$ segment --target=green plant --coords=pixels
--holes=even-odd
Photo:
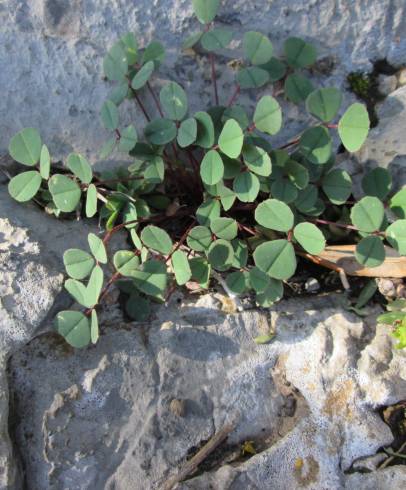
[[[275,57],[271,41],[259,32],[247,32],[242,39],[244,66],[237,72],[235,92],[225,106],[220,105],[216,79],[215,52],[228,46],[234,36],[229,30],[212,25],[220,0],[193,0],[194,10],[204,29],[187,40],[184,47],[189,49],[199,43],[209,56],[215,104],[207,110],[190,114],[185,90],[175,82],[166,83],[157,97],[150,81],[164,59],[165,51],[159,42],[153,41],[141,51],[133,34],[127,34],[111,47],[103,62],[105,76],[116,84],[100,111],[104,127],[114,133],[101,150],[101,159],[107,158],[113,150],[131,155],[132,164],[97,175],[83,155],[69,154],[65,168],[52,164],[49,152],[35,128],[24,129],[11,139],[9,150],[14,160],[32,169],[12,177],[9,186],[11,196],[21,203],[33,199],[57,217],[71,212],[91,218],[97,214],[106,231],[101,237],[89,233],[89,251],[75,249],[66,251],[63,258],[68,276],[64,286],[84,311],[61,311],[56,318],[57,331],[74,347],[83,347],[98,339],[97,309],[114,283],[125,297],[126,313],[136,320],[146,320],[150,312],[150,300],[165,302],[176,287],[193,282],[205,289],[214,275],[232,295],[254,292],[257,305],[268,307],[283,296],[284,282],[295,274],[298,253],[319,254],[329,240],[357,240],[357,259],[363,266],[372,267],[381,264],[385,257],[384,239],[402,254],[406,254],[406,188],[391,197],[391,176],[385,169],[375,168],[364,177],[363,186],[366,196],[358,202],[350,200],[352,189],[351,176],[344,170],[335,166],[332,132],[336,131],[344,146],[350,152],[357,151],[365,141],[369,128],[368,112],[361,103],[352,104],[335,123],[342,106],[342,94],[333,87],[314,89],[304,70],[316,62],[316,49],[298,38],[287,39],[281,59]],[[277,148],[271,138],[280,131],[284,119],[278,99],[268,94],[261,96],[252,115],[236,103],[242,90],[273,86],[283,86],[286,99],[296,104],[304,102],[312,124],[298,137]],[[147,122],[141,141],[134,126],[121,127],[119,108],[125,99],[134,100]],[[127,231],[131,245],[128,250],[120,250],[111,257],[108,249],[111,236],[120,231]],[[156,117],[152,118],[142,98],[143,94],[149,96],[156,107]]]
[[[393,335],[398,341],[395,347],[399,349],[406,348],[406,299],[398,299],[388,303],[387,308],[388,312],[381,315],[377,318],[378,323],[390,325],[394,328]]]

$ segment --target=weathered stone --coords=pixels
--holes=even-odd
[[[398,81],[397,77],[394,75],[386,76],[388,75],[381,74],[378,78],[378,89],[380,93],[384,96],[388,96],[391,93],[395,91],[397,87]]]
[[[366,473],[355,473],[347,476],[345,480],[345,489],[350,490],[400,490],[406,487],[406,466],[398,466],[394,467],[390,467],[376,472]]]

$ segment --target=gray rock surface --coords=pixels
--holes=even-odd
[[[76,353],[54,335],[46,335],[36,339],[11,357],[10,376],[16,417],[13,437],[20,452],[28,489],[75,488],[156,489],[175,471],[188,456],[232,418],[238,417],[238,425],[227,441],[228,447],[214,457],[215,467],[181,485],[182,489],[285,489],[289,488],[342,489],[347,483],[345,473],[356,459],[375,454],[380,447],[391,444],[392,433],[376,412],[377,407],[406,397],[405,354],[394,350],[386,326],[375,327],[373,320],[364,322],[340,309],[334,297],[284,301],[271,312],[248,311],[236,314],[226,314],[227,301],[221,296],[204,296],[195,301],[185,300],[157,310],[155,320],[148,326],[104,322],[102,337],[97,346]],[[227,464],[240,453],[243,441],[253,441],[259,453],[248,460]],[[252,339],[271,327],[277,330],[276,340],[268,345],[256,345]]]
[[[6,95],[0,99],[0,152],[5,151],[10,137],[24,126],[38,126],[54,157],[66,156],[72,149],[85,153],[94,161],[106,136],[98,120],[99,109],[111,86],[102,80],[102,60],[107,48],[123,33],[130,31],[136,34],[142,46],[155,37],[167,46],[167,58],[159,77],[175,79],[184,84],[191,97],[192,109],[201,109],[202,102],[210,102],[211,93],[206,59],[191,59],[179,53],[180,45],[187,35],[198,29],[198,22],[192,15],[191,0],[136,0],[4,0],[0,5],[0,58],[2,69],[0,73],[0,91]],[[390,63],[401,65],[406,63],[406,25],[405,4],[403,0],[365,0],[361,1],[331,0],[267,1],[224,0],[220,12],[219,23],[234,28],[240,37],[243,30],[259,30],[269,34],[277,50],[288,36],[303,36],[317,44],[321,57],[329,56],[334,71],[321,77],[324,83],[333,83],[344,88],[346,75],[353,70],[371,70],[371,60],[387,58]],[[124,110],[129,118],[137,122],[142,121],[142,113],[129,106]],[[232,89],[231,75],[224,75],[221,80],[227,99]],[[300,120],[302,111],[289,112],[289,117]],[[298,128],[292,122],[292,133]]]

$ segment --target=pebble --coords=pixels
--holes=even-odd
[[[398,81],[397,77],[395,75],[391,75],[389,76],[381,74],[378,78],[378,87],[379,91],[382,95],[386,96],[395,91],[397,87]]]
[[[315,278],[308,278],[305,284],[305,290],[310,293],[316,292],[320,289],[320,285],[319,281]]]

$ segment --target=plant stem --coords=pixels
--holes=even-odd
[[[150,122],[151,120],[151,119],[146,109],[137,93],[134,89],[131,89],[134,96],[144,115],[147,121]]]
[[[161,117],[164,118],[164,116],[160,102],[151,85],[150,82],[147,82],[147,87],[154,101],[158,111]]]
[[[217,84],[215,68],[215,63],[214,54],[210,52],[209,58],[210,56],[211,70],[211,76],[213,85],[214,93],[215,105],[219,106],[219,100]]]
[[[170,262],[169,261],[173,255],[182,245],[185,241],[190,231],[193,227],[196,221],[194,218],[192,222],[189,226],[184,233],[175,247],[172,251],[168,256],[166,260],[166,262]]]
[[[231,107],[233,105],[240,93],[241,89],[240,85],[237,85],[236,89],[234,93],[230,99],[227,105],[227,107]]]

